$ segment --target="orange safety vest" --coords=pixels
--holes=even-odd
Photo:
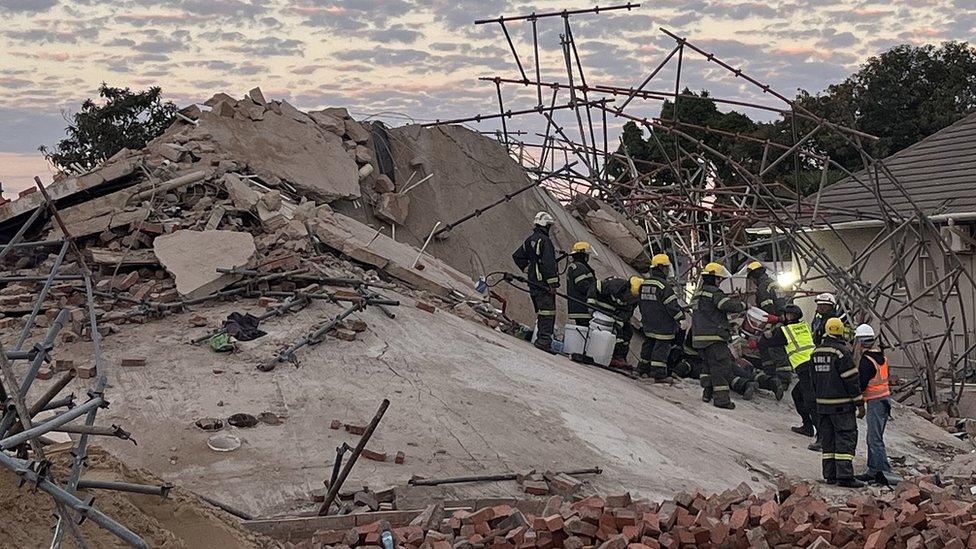
[[[876,374],[870,381],[863,394],[863,399],[866,401],[878,399],[890,396],[890,389],[888,381],[889,371],[887,357],[883,363],[879,365],[874,359],[869,356],[864,356],[873,363],[876,369]]]

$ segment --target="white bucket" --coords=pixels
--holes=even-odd
[[[616,342],[616,335],[611,331],[600,329],[591,329],[589,331],[585,346],[585,355],[590,357],[596,363],[605,366],[610,364]]]
[[[585,326],[581,326],[573,324],[566,324],[564,328],[564,338],[563,353],[568,355],[579,354],[584,354],[585,347],[589,329]]]
[[[590,324],[590,327],[596,330],[613,331],[615,324],[615,320],[611,317],[598,311],[594,311],[592,317]]]

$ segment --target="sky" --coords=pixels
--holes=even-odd
[[[124,88],[162,87],[165,97],[181,106],[205,100],[219,91],[238,96],[259,85],[268,99],[284,99],[303,109],[344,105],[358,118],[374,118],[398,124],[498,112],[495,85],[477,80],[484,76],[520,77],[499,24],[474,25],[475,19],[593,7],[598,1],[442,0],[172,0],[164,3],[145,0],[0,0],[0,16],[4,21],[0,54],[0,181],[8,192],[26,187],[35,175],[49,180],[53,172],[36,150],[40,144],[53,145],[63,135],[67,117],[104,82]],[[920,44],[973,39],[976,34],[976,0],[785,0],[781,1],[687,0],[652,0],[633,10],[571,17],[572,29],[588,83],[635,87],[675,45],[659,28],[666,27],[790,97],[799,89],[817,92],[854,72],[867,58],[901,43]],[[710,90],[713,95],[766,101],[757,90],[713,65],[689,55],[682,69],[682,86]],[[538,20],[542,80],[566,79],[560,44],[564,21],[557,17]],[[507,27],[528,73],[534,70],[530,23],[511,22]],[[534,106],[535,89],[503,87],[507,109]],[[674,88],[673,62],[648,87],[655,89]],[[487,131],[496,129],[496,121],[472,126]],[[655,115],[659,105],[645,105],[643,115]]]

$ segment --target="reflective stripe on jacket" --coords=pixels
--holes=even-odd
[[[887,358],[880,365],[872,357],[864,355],[864,358],[868,359],[875,367],[876,373],[869,383],[863,394],[863,399],[867,401],[883,398],[890,396],[889,375],[889,370]]]
[[[812,331],[806,323],[802,321],[780,327],[787,341],[785,349],[791,365],[794,370],[800,365],[810,360],[815,348]]]

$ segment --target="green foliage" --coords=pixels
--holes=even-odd
[[[58,168],[67,169],[76,164],[86,169],[90,169],[125,148],[136,150],[144,148],[147,142],[162,134],[175,118],[176,106],[171,102],[162,102],[160,87],[153,87],[141,92],[133,92],[128,88],[115,88],[102,83],[98,90],[99,102],[91,98],[84,101],[80,111],[72,115],[66,130],[66,137],[57,143],[53,150],[45,146],[39,147],[39,151]]]
[[[962,42],[946,42],[939,47],[902,45],[869,59],[856,74],[816,95],[801,91],[795,99],[798,105],[831,122],[880,137],[879,141],[861,140],[861,145],[873,156],[885,157],[905,148],[959,120],[976,109],[976,49]],[[679,130],[755,173],[760,171],[765,148],[763,144],[744,140],[692,127],[703,126],[789,146],[815,128],[816,122],[787,116],[772,122],[757,122],[737,111],[721,112],[705,90],[697,95],[686,89],[675,105],[671,100],[664,103],[659,118],[665,126],[676,118]],[[655,167],[698,149],[695,144],[661,129],[649,130],[647,138],[632,121],[625,126],[620,154],[625,148],[642,173],[650,173]],[[803,150],[814,155],[828,156],[841,166],[831,166],[826,175],[825,185],[843,178],[846,170],[853,172],[863,168],[863,160],[850,135],[828,130],[822,130],[804,144]],[[796,165],[791,157],[776,165],[764,178],[806,195],[816,192],[823,176],[821,163],[809,154],[800,153]],[[713,166],[722,182],[732,183],[736,174],[730,165],[711,155]],[[649,182],[658,185],[675,183],[677,179],[671,169],[658,170]],[[679,166],[683,177],[693,174],[699,165],[687,159]],[[626,175],[625,164],[616,161],[611,167],[611,175]],[[771,147],[767,154],[767,164],[782,154],[784,149]]]

